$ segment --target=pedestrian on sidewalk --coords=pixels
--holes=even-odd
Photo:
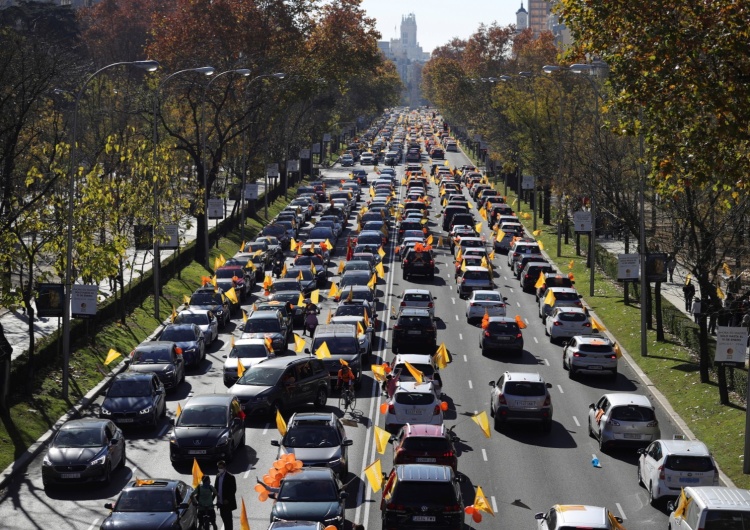
[[[700,319],[702,308],[702,303],[700,298],[697,297],[692,301],[691,310],[690,310],[694,317],[694,321],[698,324]]]
[[[691,312],[692,305],[695,294],[695,288],[689,280],[683,287],[683,291],[685,300],[685,309],[687,312]]]
[[[673,275],[677,264],[675,255],[674,254],[670,254],[667,264],[667,268],[669,275],[669,282],[674,284]]]

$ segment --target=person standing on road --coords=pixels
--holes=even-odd
[[[219,530],[216,523],[215,512],[213,506],[214,500],[216,499],[217,493],[216,489],[210,483],[210,478],[207,474],[202,477],[202,482],[196,487],[191,496],[192,500],[197,504],[197,509],[199,520],[204,513],[209,513],[211,524],[214,530]]]
[[[692,284],[692,282],[688,282],[683,286],[683,290],[685,301],[685,310],[691,313],[693,299],[695,295],[695,288]]]
[[[219,512],[224,525],[224,530],[233,530],[233,516],[232,512],[237,509],[236,496],[236,480],[234,476],[226,470],[226,463],[222,460],[217,463],[217,475],[215,479],[214,486],[217,491],[217,504],[219,507]]]

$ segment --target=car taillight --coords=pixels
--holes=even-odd
[[[587,322],[582,325],[585,327],[591,327],[591,324],[588,322]]]
[[[607,357],[611,359],[615,359],[617,358],[616,354],[612,354],[614,355],[610,355]]]
[[[516,336],[517,339],[521,339],[522,337],[522,333],[519,332]]]
[[[574,352],[573,355],[573,357],[586,357],[586,355],[578,352]]]
[[[530,275],[529,274],[525,274],[524,277],[524,279],[529,279]]]
[[[444,453],[441,455],[443,458],[452,458],[454,455],[453,451],[449,451]]]
[[[555,326],[560,326],[564,325],[562,323],[558,321],[554,321],[553,324]]]
[[[396,330],[402,329],[401,328],[401,326],[397,324],[395,324],[393,329]]]
[[[462,283],[464,282],[464,278],[459,278],[458,281],[458,283]]]
[[[620,424],[618,421],[611,419],[609,419],[607,423],[610,425],[615,426],[620,426]]]
[[[387,503],[386,505],[386,509],[394,511],[405,511],[405,506],[400,504],[391,503]]]
[[[490,333],[489,331],[485,331],[484,334],[484,336],[489,338],[490,337]]]
[[[660,480],[664,480],[665,478],[664,467],[663,465],[658,467],[659,474],[659,478]]]
[[[401,307],[402,305],[402,307],[406,306],[406,302],[404,301],[403,300],[400,304]]]
[[[395,406],[392,404],[390,404],[388,408],[388,412],[391,414],[395,414]]]
[[[431,302],[429,302],[427,306],[429,308],[435,307],[433,306],[435,305]]]
[[[543,407],[547,407],[551,405],[551,397],[548,393],[543,404]]]
[[[434,260],[430,260],[429,264],[431,265],[429,266],[434,266],[434,262],[435,264]]]
[[[409,262],[410,261],[406,259],[403,261],[404,265],[407,265]]]
[[[462,508],[458,505],[447,505],[443,508],[443,512],[460,512]]]
[[[580,301],[576,301],[578,302],[575,302],[575,305],[578,307],[582,307],[582,303]]]
[[[433,412],[433,415],[437,415],[440,414],[440,405],[435,405]]]
[[[498,403],[501,405],[507,405],[507,401],[503,394],[499,394],[498,397]]]
[[[658,421],[654,420],[654,421],[650,422],[645,426],[647,427],[657,427],[658,425]]]

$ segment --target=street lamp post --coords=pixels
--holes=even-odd
[[[208,180],[206,158],[206,138],[205,115],[205,105],[206,95],[213,83],[222,76],[229,74],[236,74],[245,77],[250,76],[250,70],[245,68],[233,69],[224,71],[218,74],[209,81],[204,89],[201,104],[201,112],[200,135],[201,145],[200,154],[201,152],[202,183],[204,187],[204,216],[205,224],[203,237],[204,259],[204,266],[209,269],[209,252],[210,248],[209,241],[209,232],[208,203],[209,199]]]
[[[65,274],[63,318],[63,369],[61,390],[63,399],[68,399],[69,391],[69,375],[71,316],[72,272],[73,248],[73,216],[75,197],[75,180],[78,170],[77,166],[78,162],[77,132],[78,110],[81,98],[90,81],[95,77],[106,70],[119,66],[134,66],[152,72],[158,68],[159,62],[152,60],[117,62],[103,67],[88,76],[75,96],[72,128],[71,159],[68,188],[66,257]]]
[[[549,78],[560,88],[560,99],[558,125],[558,182],[562,184],[563,147],[562,136],[563,103],[562,92],[562,84],[557,81],[553,76]],[[562,228],[561,219],[558,219],[557,234],[557,257],[561,257],[561,250]],[[559,70],[561,67],[554,65],[547,65],[542,68],[544,73],[551,74]],[[567,206],[564,210],[562,202],[559,206],[565,217],[566,221],[568,213]],[[565,225],[566,233],[567,231],[567,221]]]
[[[153,254],[154,300],[154,317],[160,321],[160,296],[161,292],[160,271],[160,247],[157,235],[157,230],[159,223],[158,191],[159,193],[158,177],[154,174],[153,184],[154,188],[153,193],[153,197],[152,214],[154,223],[152,232]],[[158,140],[158,125],[157,120],[161,90],[165,83],[176,76],[185,73],[197,73],[209,76],[213,75],[215,71],[213,67],[208,66],[204,67],[194,68],[180,70],[171,74],[161,81],[157,87],[154,98],[153,107],[153,139],[152,162],[153,171],[155,172],[156,164],[156,148]]]
[[[532,145],[539,142],[534,142],[534,134],[536,130],[538,119],[538,112],[536,91],[533,85],[533,77],[536,77],[531,72],[525,71],[521,71],[518,75],[523,78],[529,80],[529,84],[533,96],[534,104],[534,127],[531,131],[532,137]],[[537,212],[538,208],[537,201],[536,176],[536,169],[532,173],[532,199],[531,203],[533,212],[533,230],[537,231]]]

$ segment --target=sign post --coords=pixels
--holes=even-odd
[[[90,318],[95,316],[97,308],[98,285],[85,285],[73,284],[71,294],[71,314],[73,318]]]

